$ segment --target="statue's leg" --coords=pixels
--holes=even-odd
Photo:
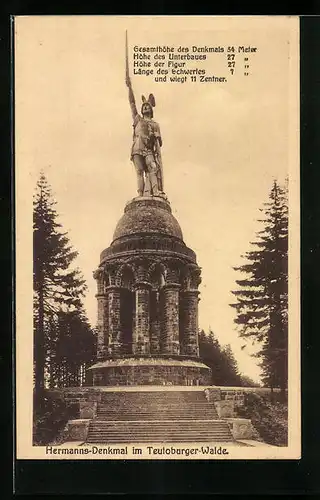
[[[133,160],[137,175],[137,185],[138,189],[137,189],[139,196],[142,196],[144,191],[144,165],[145,165],[143,156],[139,155],[133,155]]]
[[[145,181],[144,196],[151,196],[152,192],[150,180],[149,174],[146,170],[145,172]]]
[[[153,156],[154,155],[148,155],[145,160],[146,160],[147,171],[148,171],[151,190],[151,194],[154,196],[158,196],[159,195],[158,182],[157,173],[158,167]]]

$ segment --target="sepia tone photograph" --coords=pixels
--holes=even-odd
[[[299,83],[299,22],[297,17],[159,16],[18,16],[14,18],[16,230],[16,390],[17,458],[70,459],[298,459],[301,455],[300,404]]]

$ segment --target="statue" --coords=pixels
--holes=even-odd
[[[153,120],[153,109],[155,106],[155,97],[150,93],[148,100],[142,95],[142,102],[141,115],[138,114],[129,73],[127,37],[126,32],[126,84],[129,90],[129,101],[131,109],[133,121],[133,143],[131,151],[131,160],[133,161],[137,175],[138,191],[139,196],[147,195],[165,197],[163,190],[163,177],[161,153],[162,140],[158,123]]]

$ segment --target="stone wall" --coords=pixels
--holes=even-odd
[[[115,366],[104,369],[95,369],[94,374],[94,385],[97,386],[146,385],[207,385],[210,380],[211,376],[210,370],[206,368],[179,366],[161,366],[160,363],[153,366]]]
[[[223,419],[227,421],[231,431],[234,439],[237,440],[245,439],[249,440],[253,439],[254,436],[256,431],[255,430],[251,423],[250,419],[238,418],[224,418],[226,419]]]
[[[85,442],[87,438],[90,420],[88,419],[79,419],[75,420],[69,420],[67,424],[68,440],[71,441],[80,441]]]

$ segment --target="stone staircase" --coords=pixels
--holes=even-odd
[[[147,442],[151,443],[160,442],[231,442],[233,438],[227,422],[220,420],[213,404],[207,401],[203,390],[195,391],[164,391],[122,392],[103,392],[101,403],[98,404],[96,417],[90,421],[87,439],[87,443],[120,443]]]

